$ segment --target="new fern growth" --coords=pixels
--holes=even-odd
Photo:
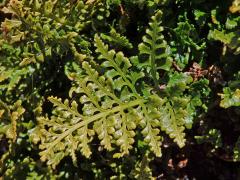
[[[163,131],[167,134],[182,148],[185,144],[185,135],[184,131],[185,127],[189,127],[189,116],[191,116],[189,104],[190,98],[184,96],[176,97],[159,97],[158,92],[151,90],[156,86],[148,82],[143,82],[143,77],[150,76],[157,83],[158,78],[157,74],[159,69],[170,69],[166,49],[167,45],[161,34],[162,28],[159,23],[160,19],[160,12],[157,12],[153,17],[146,35],[143,39],[143,43],[139,45],[140,55],[147,54],[146,65],[133,63],[121,52],[117,52],[109,49],[108,45],[104,44],[101,38],[96,34],[94,40],[98,59],[93,63],[85,61],[81,63],[81,66],[74,65],[75,71],[66,71],[69,79],[73,80],[73,85],[69,92],[70,100],[65,100],[55,97],[48,97],[55,107],[51,117],[40,117],[38,120],[39,126],[35,128],[31,135],[36,142],[40,141],[41,159],[54,167],[66,156],[71,156],[75,164],[76,162],[76,151],[80,151],[85,157],[90,157],[91,153],[91,143],[94,138],[98,137],[101,146],[108,151],[114,151],[113,157],[119,158],[130,153],[134,143],[136,134],[141,132],[143,139],[153,153],[160,158],[161,154],[161,145],[164,138],[162,133]],[[144,88],[138,88],[142,84]],[[156,62],[160,60],[160,65]],[[173,85],[170,84],[169,88]]]

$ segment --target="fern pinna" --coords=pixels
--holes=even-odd
[[[135,56],[130,58],[125,57],[123,53],[112,50],[103,42],[99,35],[95,35],[94,40],[98,59],[94,61],[83,61],[79,67],[75,62],[73,65],[73,71],[65,70],[68,77],[73,81],[73,85],[69,93],[71,100],[65,100],[55,97],[48,97],[55,107],[51,117],[42,117],[38,118],[39,125],[34,130],[31,135],[36,142],[40,141],[41,159],[54,167],[66,156],[71,156],[76,164],[76,157],[75,152],[80,151],[85,157],[90,157],[91,153],[91,143],[97,135],[102,147],[109,151],[114,151],[114,158],[119,158],[130,153],[135,141],[134,137],[141,132],[144,142],[149,146],[151,151],[157,156],[161,157],[161,145],[164,139],[163,131],[167,134],[182,148],[185,144],[185,135],[184,131],[185,127],[191,127],[194,106],[191,105],[189,97],[184,94],[184,92],[192,81],[192,79],[189,75],[177,72],[170,71],[171,67],[171,60],[167,51],[168,46],[161,32],[164,29],[160,26],[161,18],[161,12],[157,12],[152,18],[150,24],[150,28],[146,30],[147,35],[143,37],[143,42],[139,46],[139,57]],[[169,95],[162,96],[158,87],[160,78],[159,71],[163,71],[174,79],[168,82],[164,93]],[[177,96],[173,95],[172,89],[178,86],[178,91]]]

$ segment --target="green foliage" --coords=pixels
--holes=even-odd
[[[239,60],[240,44],[239,27],[239,0],[227,3],[200,1],[174,0],[109,0],[105,1],[95,0],[29,0],[0,1],[0,21],[1,25],[0,38],[0,165],[0,177],[7,179],[152,179],[162,176],[166,179],[173,179],[170,175],[165,178],[165,174],[178,174],[179,167],[175,169],[176,173],[169,173],[165,166],[174,158],[174,152],[186,146],[190,150],[196,142],[200,144],[211,143],[210,151],[223,150],[230,153],[233,161],[239,161],[239,127],[240,85]],[[229,124],[233,127],[233,140],[226,143],[222,130]],[[216,124],[211,115],[214,110],[226,113],[229,119],[227,123],[221,116]],[[181,149],[181,153],[185,155],[185,149]]]
[[[213,145],[215,147],[213,148],[218,148],[222,147],[222,140],[221,138],[222,136],[220,131],[216,129],[210,129],[207,135],[203,136],[195,136],[195,138],[199,144],[205,143],[209,143]]]
[[[237,141],[233,150],[233,160],[236,161],[240,161],[240,156],[239,158],[240,154],[240,141],[239,143],[240,139],[240,136]]]
[[[236,89],[235,91],[232,91],[228,88],[224,88],[223,93],[224,94],[220,94],[221,96],[221,100],[222,98],[220,105],[220,106],[224,108],[228,108],[232,106],[240,106],[240,89]]]
[[[235,73],[234,79],[228,82],[228,87],[225,87],[223,90],[223,94],[218,94],[222,97],[221,98],[220,106],[224,108],[228,108],[234,106],[240,106],[240,83],[239,85],[240,79],[240,73],[239,71],[236,75]]]
[[[143,68],[142,72],[135,69],[127,57],[124,56],[122,52],[116,52],[113,50],[109,50],[108,46],[104,44],[98,35],[95,35],[95,39],[96,53],[99,53],[98,60],[98,67],[104,71],[103,73],[97,71],[94,66],[85,61],[81,64],[82,73],[68,73],[69,79],[73,79],[75,84],[69,91],[70,97],[79,96],[79,101],[71,100],[71,105],[67,99],[63,103],[61,99],[53,97],[48,98],[56,107],[50,119],[41,116],[38,120],[39,126],[35,136],[42,135],[39,139],[41,142],[40,149],[44,150],[40,154],[43,161],[47,160],[49,165],[56,166],[64,156],[70,155],[76,164],[76,158],[75,151],[80,150],[83,155],[89,158],[92,153],[90,145],[96,133],[102,147],[109,151],[115,151],[113,157],[118,158],[122,157],[130,152],[133,147],[136,131],[140,128],[145,141],[156,156],[161,156],[161,144],[163,137],[159,134],[160,130],[164,131],[182,148],[185,144],[185,135],[184,131],[185,127],[191,127],[192,121],[192,116],[191,112],[195,106],[189,105],[190,97],[178,97],[186,89],[188,84],[192,82],[192,78],[184,74],[174,74],[168,83],[166,90],[168,90],[170,96],[175,96],[168,99],[167,97],[163,98],[160,97],[151,90],[149,96],[141,96],[142,92],[147,91],[151,86],[151,84],[145,84],[146,89],[137,89],[138,80],[144,77],[144,72],[147,72],[148,68],[152,67],[151,72],[154,67],[156,71],[163,68],[154,63],[156,59],[167,58],[164,51],[158,55],[154,53],[164,46],[156,44],[157,33],[152,38],[144,41],[152,45],[152,50],[148,53],[146,45],[140,44],[140,52],[145,52],[149,54],[151,63],[145,67],[141,63],[135,66]],[[153,32],[158,31],[158,21],[159,11],[152,18],[154,26],[149,25]],[[175,86],[180,87],[178,95],[171,91]],[[151,73],[154,80],[156,74]],[[152,31],[146,30],[150,33]]]
[[[10,93],[16,86],[19,82],[21,78],[21,76],[28,75],[26,74],[30,71],[31,73],[31,70],[26,69],[28,68],[24,68],[16,69],[17,68],[9,69],[7,71],[6,67],[2,66],[0,68],[1,68],[1,72],[0,81],[2,84],[0,87],[2,90],[3,91],[5,90]],[[8,83],[4,83],[4,81],[8,81]]]
[[[26,157],[22,160],[17,162],[7,162],[8,166],[8,168],[5,173],[5,179],[12,179],[16,178],[16,177],[20,179],[22,178],[30,180],[33,179],[56,179],[61,177],[61,175],[54,175],[50,169],[45,167],[39,167],[38,162],[36,162],[32,159],[30,157]]]
[[[233,49],[235,51],[234,54],[238,54],[240,53],[239,44],[240,41],[238,36],[239,32],[236,32],[226,33],[222,31],[216,30],[212,31],[211,31],[209,35],[209,38],[213,38],[212,39],[221,41],[222,43],[226,45],[231,49]],[[235,26],[234,24],[233,26]]]
[[[200,38],[196,28],[195,28],[194,24],[191,23],[186,14],[183,15],[179,16],[179,21],[177,25],[178,26],[173,29],[173,35],[171,36],[175,36],[176,39],[173,41],[171,43],[173,56],[176,61],[177,65],[182,69],[186,67],[191,61],[200,62],[204,60],[206,52],[205,53],[206,44],[204,40]],[[195,10],[195,16],[196,21],[199,21],[199,11],[198,14]],[[202,26],[205,23],[201,22]]]
[[[11,13],[16,16],[16,19],[7,19],[3,22],[1,26],[5,33],[3,36],[4,41],[10,42],[12,44],[18,42],[27,44],[22,51],[22,61],[19,65],[23,66],[33,62],[41,62],[47,58],[51,58],[51,55],[56,54],[63,54],[67,52],[69,48],[74,48],[77,44],[75,45],[73,38],[82,38],[76,33],[83,30],[90,22],[87,16],[88,6],[82,1],[78,1],[74,6],[70,2],[62,1],[48,1],[44,3],[36,1],[11,1],[1,10],[6,13]],[[61,10],[62,6],[65,6],[65,11]]]
[[[117,33],[115,29],[113,28],[112,28],[109,33],[109,35],[103,34],[101,34],[101,38],[104,40],[108,41],[109,43],[114,45],[115,46],[119,48],[125,48],[132,49],[133,47],[133,46],[125,36],[121,36],[121,34]]]
[[[9,108],[4,102],[0,101],[0,107],[1,105],[0,113],[1,123],[0,130],[1,134],[5,134],[7,138],[11,139],[14,141],[16,140],[17,136],[17,120],[19,120],[22,115],[23,114],[25,110],[21,105],[21,101],[20,100],[16,102],[11,106]]]
[[[139,179],[143,180],[147,179],[151,179],[152,175],[151,171],[149,167],[149,163],[150,159],[148,154],[146,155],[145,155],[141,161],[136,164],[136,168],[131,172],[131,177],[134,179]]]
[[[221,42],[227,47],[233,51],[235,55],[238,55],[240,52],[239,46],[240,44],[240,35],[239,28],[238,28],[240,24],[240,17],[238,16],[236,17],[228,17],[225,23],[225,26],[218,30],[219,29],[214,29],[209,32],[208,38],[211,39],[216,40]]]
[[[138,63],[138,67],[141,68],[146,68],[149,73],[150,73],[152,78],[153,78],[155,84],[157,87],[158,83],[159,75],[158,76],[157,71],[158,69],[162,69],[167,71],[170,69],[171,65],[171,59],[169,58],[168,49],[169,49],[163,35],[162,34],[163,28],[164,27],[160,26],[161,22],[161,16],[162,12],[158,11],[155,16],[152,16],[152,22],[149,23],[150,28],[146,30],[146,34],[143,38],[143,43],[142,43],[138,46],[139,48],[140,55],[147,55],[142,58],[143,62]]]

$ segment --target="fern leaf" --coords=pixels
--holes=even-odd
[[[40,153],[42,160],[50,159],[52,160],[47,163],[55,167],[64,156],[60,153],[65,149],[65,154],[70,155],[75,163],[76,161],[75,152],[78,148],[86,157],[89,157],[91,153],[88,143],[92,140],[91,136],[95,133],[88,129],[87,124],[81,121],[82,117],[77,111],[77,104],[74,100],[70,106],[68,100],[66,100],[62,104],[61,100],[53,97],[49,97],[49,100],[57,107],[53,113],[52,121],[50,121],[46,118],[41,117],[37,120],[42,124],[47,123],[49,128],[50,132],[44,131],[42,135],[44,137],[40,140],[44,143],[40,147],[40,149],[48,149],[43,151]],[[73,136],[72,132],[77,134],[80,136]],[[56,114],[60,115],[62,116],[56,116]],[[79,124],[77,123],[81,124],[79,126],[75,126]],[[54,131],[56,133],[50,133]]]
[[[13,142],[16,141],[17,135],[17,120],[19,120],[25,111],[25,110],[21,105],[22,102],[20,100],[15,102],[13,105],[9,106],[2,101],[0,99],[0,121],[1,119],[0,134],[1,132],[5,134],[7,138],[12,139]]]
[[[91,116],[76,116],[78,112],[71,113],[73,108],[67,105],[68,101],[66,100],[63,104],[60,99],[50,97],[49,100],[57,106],[51,119],[46,118],[42,117],[39,120],[40,126],[46,126],[50,129],[44,132],[40,148],[44,150],[40,153],[42,161],[53,159],[55,160],[56,156],[64,158],[58,155],[59,152],[65,150],[65,155],[71,155],[73,159],[75,159],[74,155],[66,150],[70,149],[75,152],[78,148],[81,150],[82,154],[89,158],[91,152],[88,145],[91,141],[94,134],[92,130],[88,128],[90,124],[95,123],[95,127],[96,129],[98,124],[106,121],[107,117],[109,121],[118,122],[113,129],[108,129],[107,133],[113,133],[115,128],[115,136],[117,143],[121,148],[122,155],[128,153],[128,150],[133,142],[132,138],[133,134],[131,130],[127,125],[126,118],[123,118],[123,116],[127,116],[124,110],[134,107],[142,103],[138,100],[123,104],[101,112]],[[108,141],[106,143],[108,137],[104,136],[106,134],[101,134],[101,126],[100,129],[95,130],[101,140],[101,144],[106,148],[110,149]],[[48,164],[54,167],[58,164],[59,160],[53,162],[48,160]],[[69,138],[73,135],[74,139]],[[124,141],[121,139],[124,138]]]
[[[182,100],[172,98],[171,100],[163,99],[152,92],[149,96],[143,97],[137,92],[136,87],[137,81],[143,77],[143,72],[132,71],[132,65],[128,58],[124,56],[122,52],[116,52],[108,49],[108,46],[104,44],[97,34],[95,40],[96,52],[99,53],[98,61],[100,65],[96,69],[86,61],[82,62],[81,69],[75,66],[76,72],[67,71],[68,76],[75,82],[68,95],[73,99],[70,104],[68,99],[62,102],[62,100],[54,97],[49,97],[49,100],[54,104],[55,108],[50,119],[47,117],[42,117],[38,120],[41,133],[40,139],[42,152],[40,153],[42,161],[48,161],[48,164],[55,167],[64,156],[70,155],[76,164],[76,157],[75,152],[79,151],[88,158],[91,154],[91,141],[96,133],[102,147],[109,151],[114,150],[114,158],[119,158],[129,153],[133,146],[136,130],[140,128],[145,141],[156,156],[161,156],[161,149],[162,137],[160,134],[161,127],[180,147],[184,146],[185,140],[183,130],[187,123],[186,119],[189,115],[187,108],[188,100]],[[73,97],[79,97],[79,102],[75,101]],[[118,153],[113,146],[119,148]],[[60,152],[65,151],[64,155]],[[81,104],[78,108],[77,104]]]
[[[110,32],[110,35],[101,34],[101,38],[104,40],[106,40],[111,44],[117,47],[131,49],[133,48],[133,46],[126,37],[121,35],[122,34],[117,33],[115,29],[113,27]]]
[[[130,61],[120,52],[116,54],[114,50],[108,51],[108,47],[104,45],[97,35],[95,41],[97,48],[96,52],[100,52],[99,60],[103,61],[101,66],[109,69],[102,77],[88,62],[81,63],[85,74],[74,74],[76,84],[70,91],[70,98],[75,93],[80,94],[80,103],[83,104],[82,110],[82,114],[78,113],[76,102],[74,100],[70,106],[68,99],[61,103],[61,99],[50,97],[49,99],[56,107],[53,112],[53,116],[49,119],[43,117],[39,119],[40,127],[47,126],[49,130],[43,134],[44,138],[41,138],[41,144],[40,148],[44,150],[40,154],[42,160],[48,160],[58,158],[54,161],[48,161],[48,164],[55,167],[62,155],[58,154],[61,151],[57,148],[60,144],[61,149],[71,149],[75,151],[79,148],[83,155],[89,157],[91,153],[89,146],[94,134],[97,133],[101,145],[108,150],[112,150],[112,145],[113,143],[120,147],[120,153],[116,153],[114,157],[121,157],[125,154],[129,154],[129,150],[132,149],[132,145],[134,142],[135,130],[139,121],[143,117],[141,114],[141,105],[144,105],[145,100],[137,94],[133,83],[143,76],[140,74],[137,78],[135,73],[126,74],[131,66]],[[147,133],[151,135],[151,140],[150,145],[160,150],[160,146],[156,142],[161,138],[158,135],[159,130],[153,130],[151,123],[148,123],[148,131]],[[71,155],[74,160],[75,158],[73,153],[65,151],[65,155]],[[119,86],[115,82],[120,82],[119,78],[123,85]],[[125,94],[129,94],[129,98],[123,97]],[[72,147],[70,147],[71,144],[76,144]],[[93,126],[93,130],[89,128]],[[73,136],[74,140],[70,137]],[[157,152],[159,156],[161,154]]]
[[[122,87],[127,86],[131,92],[135,94],[137,97],[137,93],[136,90],[134,86],[137,80],[143,77],[143,73],[139,73],[138,72],[137,77],[135,73],[127,73],[130,71],[128,70],[132,65],[128,58],[124,57],[123,53],[119,52],[117,53],[113,50],[108,51],[108,46],[104,44],[98,35],[95,35],[95,46],[97,47],[96,52],[100,53],[99,59],[103,61],[101,65],[103,67],[108,69],[110,68],[112,69],[108,71],[107,70],[106,75],[115,88],[120,91]],[[113,80],[116,79],[115,81]]]
[[[0,89],[5,90],[7,90],[9,92],[13,90],[22,78],[30,72],[30,69],[24,68],[16,69],[18,68],[11,68],[7,70],[4,66],[0,66]],[[8,81],[8,82],[6,81],[7,79]]]
[[[90,143],[95,131],[101,141],[101,145],[108,150],[111,150],[111,145],[114,133],[114,139],[116,139],[116,144],[121,147],[121,155],[128,153],[130,148],[134,141],[133,140],[134,133],[131,128],[135,128],[136,126],[128,127],[128,113],[123,112],[127,109],[131,113],[131,108],[136,106],[142,102],[139,100],[133,101],[129,103],[122,102],[114,93],[114,89],[106,79],[104,76],[99,76],[98,72],[91,67],[88,62],[83,62],[82,66],[86,74],[85,76],[80,75],[75,77],[76,81],[79,82],[76,87],[73,87],[70,91],[70,97],[74,93],[81,94],[80,102],[83,104],[83,115],[79,115],[74,100],[71,108],[68,104],[70,103],[66,100],[63,104],[60,99],[50,97],[49,100],[57,107],[55,111],[54,110],[55,116],[52,117],[50,123],[48,119],[38,121],[45,123],[51,128],[61,127],[62,124],[66,124],[69,119],[74,122],[70,122],[69,128],[58,130],[58,133],[54,133],[55,134],[48,133],[49,137],[43,139],[41,148],[47,150],[41,152],[42,160],[45,160],[50,158],[54,159],[53,156],[55,156],[58,151],[54,150],[55,146],[69,137],[74,135],[76,141],[69,143],[65,143],[64,147],[66,148],[71,144],[77,144],[74,147],[78,147],[84,156],[89,157],[91,153],[88,143]],[[46,139],[57,139],[53,142],[45,142]],[[58,161],[53,162],[49,162],[54,168]],[[93,123],[93,130],[89,130],[88,127]],[[78,150],[76,148],[72,150],[74,151]],[[73,154],[71,158],[75,159]],[[61,121],[61,124],[57,123]],[[54,132],[55,129],[51,130]]]
[[[176,117],[177,115],[172,106],[168,103],[167,103],[165,108],[162,108],[161,111],[161,124],[162,130],[166,132],[170,137],[174,139],[174,141],[180,146],[178,147],[183,147],[185,144],[185,133],[183,133],[184,129],[181,122],[178,121],[181,120]]]
[[[163,28],[161,25],[161,17],[162,13],[163,12],[159,11],[150,19],[152,20],[149,24],[149,29],[146,30],[146,34],[143,38],[143,42],[139,46],[139,51],[143,62],[140,63],[139,67],[143,67],[148,68],[151,74],[152,77],[156,82],[158,78],[159,79],[157,72],[158,69],[162,69],[167,71],[170,69],[171,65],[171,60],[167,51],[168,47],[163,35],[162,34]]]

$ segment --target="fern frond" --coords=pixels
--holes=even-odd
[[[40,147],[43,151],[40,153],[42,161],[48,161],[48,164],[55,167],[64,156],[71,156],[74,162],[76,163],[75,151],[79,151],[88,158],[91,154],[91,142],[96,134],[100,141],[100,145],[108,151],[114,150],[114,158],[119,158],[129,153],[133,147],[134,139],[137,130],[140,129],[144,139],[156,156],[161,157],[161,145],[163,138],[160,133],[161,129],[167,133],[182,148],[185,143],[185,136],[184,132],[185,127],[189,127],[189,116],[191,115],[188,105],[189,99],[184,97],[172,97],[163,99],[150,90],[148,96],[142,96],[143,92],[149,90],[148,86],[142,89],[142,93],[137,91],[137,83],[145,74],[134,67],[128,58],[121,52],[116,52],[113,50],[109,50],[108,46],[104,44],[98,35],[94,36],[96,51],[99,55],[96,61],[99,65],[96,66],[85,61],[81,63],[81,67],[75,67],[76,72],[66,71],[69,78],[74,81],[73,86],[69,92],[69,96],[73,99],[71,103],[66,99],[63,103],[61,99],[49,97],[49,100],[54,104],[55,108],[50,119],[47,117],[42,117],[38,119],[41,137],[37,139],[41,141]],[[188,83],[188,78],[184,76],[184,83]],[[79,103],[74,99],[79,97]],[[118,146],[120,150],[116,152]]]
[[[74,94],[80,94],[80,103],[83,104],[82,109],[82,114],[79,113],[74,100],[70,106],[68,99],[61,103],[61,99],[50,97],[49,100],[57,107],[53,112],[53,116],[49,119],[43,117],[39,119],[40,127],[48,126],[48,131],[44,130],[40,148],[44,150],[40,154],[43,160],[56,160],[47,162],[54,167],[63,157],[59,150],[58,145],[63,149],[72,149],[73,152],[79,149],[85,157],[89,157],[91,153],[89,146],[95,132],[100,140],[100,144],[107,150],[112,150],[112,143],[120,147],[120,153],[116,153],[113,157],[120,157],[125,154],[129,154],[129,150],[131,149],[134,142],[135,130],[139,122],[142,121],[143,133],[147,136],[145,139],[159,157],[161,154],[159,130],[156,126],[156,122],[152,121],[150,115],[150,111],[144,104],[146,100],[140,97],[137,93],[134,85],[138,79],[142,77],[141,73],[127,73],[131,65],[130,61],[120,52],[116,54],[114,50],[108,51],[108,47],[104,45],[98,36],[95,36],[96,52],[100,52],[99,60],[102,61],[102,68],[109,68],[102,77],[88,62],[81,63],[85,74],[75,75],[76,85],[70,91],[70,97]],[[71,152],[65,151],[65,155],[70,155],[75,159]],[[74,147],[68,147],[73,143]]]
[[[4,91],[5,90],[9,92],[14,89],[19,82],[24,76],[28,74],[30,69],[24,68],[11,68],[7,69],[5,66],[1,66],[0,64],[0,89]]]
[[[168,51],[168,46],[162,34],[163,28],[161,25],[161,19],[162,13],[163,12],[159,11],[153,16],[152,15],[151,21],[149,24],[149,29],[146,30],[146,34],[143,38],[143,42],[139,46],[140,58],[142,62],[140,60],[139,68],[143,67],[147,68],[155,82],[155,84],[159,84],[157,82],[159,78],[158,75],[157,71],[158,69],[162,69],[167,71],[169,70],[171,66],[171,62],[172,62],[167,51]]]
[[[111,44],[117,47],[123,48],[127,48],[129,49],[133,48],[133,46],[125,36],[123,36],[117,32],[116,31],[113,27],[110,31],[109,35],[103,34],[101,34],[101,38],[104,40],[108,41]]]
[[[179,147],[183,147],[185,144],[185,133],[183,132],[185,128],[184,127],[184,119],[187,113],[187,112],[182,109],[180,109],[177,111],[169,104],[171,103],[167,103],[165,107],[161,109],[160,108],[161,118],[161,122],[160,120],[162,130],[166,132],[178,145]]]
[[[55,167],[62,158],[67,155],[71,155],[74,161],[75,158],[73,153],[79,148],[84,156],[89,157],[91,153],[90,149],[88,144],[91,142],[95,130],[97,133],[102,145],[109,150],[111,149],[111,144],[108,140],[114,138],[110,135],[114,133],[114,137],[117,141],[115,143],[121,147],[122,155],[128,153],[128,149],[131,148],[133,132],[130,128],[135,128],[135,126],[130,127],[127,120],[128,114],[123,112],[124,110],[133,108],[141,103],[139,100],[134,101],[117,106],[107,110],[102,111],[99,109],[100,113],[94,115],[88,116],[79,116],[77,111],[71,112],[73,108],[68,106],[68,100],[61,104],[61,100],[56,98],[52,97],[48,99],[57,106],[51,119],[43,118],[43,117],[39,119],[40,126],[44,125],[48,126],[49,130],[44,132],[40,148],[45,150],[40,153],[41,157],[43,161],[47,159],[57,159],[53,162],[48,160],[48,164]],[[105,129],[101,128],[101,124],[115,124],[115,126],[104,126]],[[95,122],[93,132],[90,128],[90,124]],[[60,156],[61,151],[65,150],[65,156]],[[66,151],[71,149],[71,152]],[[88,110],[92,112],[91,109]],[[104,130],[103,132],[100,130]]]
[[[115,51],[113,50],[108,51],[108,46],[104,44],[98,35],[95,35],[95,46],[97,47],[96,52],[100,53],[99,59],[103,61],[101,66],[105,68],[107,68],[107,71],[105,74],[106,76],[110,81],[113,85],[114,88],[120,91],[125,86],[127,86],[132,93],[136,96],[138,96],[135,88],[135,84],[137,80],[143,77],[143,73],[131,72],[129,74],[129,69],[132,65],[129,60],[128,58],[124,57],[123,53],[121,52],[115,53]],[[112,69],[108,70],[110,67]],[[108,61],[105,61],[103,60],[107,60]]]
[[[4,133],[6,136],[6,137],[15,141],[17,137],[17,122],[23,114],[25,111],[25,110],[21,105],[22,102],[20,100],[15,102],[13,105],[9,106],[2,101],[0,99],[0,134]]]
[[[49,163],[54,167],[59,162],[59,158],[63,158],[55,148],[59,143],[62,144],[64,149],[71,149],[75,152],[78,148],[86,157],[89,157],[91,153],[89,146],[95,131],[101,141],[101,145],[108,150],[112,150],[112,143],[113,143],[120,147],[121,151],[120,155],[128,154],[134,141],[133,138],[135,134],[133,130],[136,128],[134,121],[129,122],[129,118],[137,115],[132,109],[142,103],[144,103],[142,99],[135,99],[129,102],[129,99],[118,97],[115,92],[124,89],[123,92],[131,94],[130,91],[121,87],[131,83],[127,76],[122,77],[123,71],[127,71],[131,64],[127,58],[123,57],[122,53],[116,54],[116,59],[114,59],[115,52],[111,51],[107,51],[106,46],[96,39],[96,43],[98,43],[98,51],[101,51],[102,55],[99,59],[106,58],[107,61],[103,63],[105,67],[113,68],[112,70],[113,74],[105,74],[105,76],[100,76],[98,72],[87,62],[83,62],[82,65],[85,75],[80,75],[75,77],[77,84],[70,91],[70,98],[75,93],[80,94],[80,103],[83,104],[82,111],[82,115],[78,112],[75,100],[70,107],[68,100],[65,100],[63,104],[60,99],[50,97],[49,100],[57,107],[51,119],[41,118],[39,122],[47,125],[52,133],[45,133],[46,138],[42,138],[42,144],[40,148],[45,150],[41,152],[42,160],[58,158],[58,160]],[[123,64],[126,63],[123,69],[120,69],[117,63]],[[115,81],[120,82],[119,79],[121,79],[123,85],[118,85]],[[71,155],[74,160],[75,158],[70,152],[65,155]],[[64,124],[65,124],[65,128],[58,129]],[[75,143],[74,147],[70,147],[68,146]],[[55,142],[48,141],[55,138]],[[75,140],[70,144],[71,139]],[[132,81],[136,81],[135,77]],[[89,128],[93,126],[93,130]],[[118,77],[116,80],[113,78]],[[67,127],[66,124],[70,124]],[[72,136],[75,138],[70,138]]]

